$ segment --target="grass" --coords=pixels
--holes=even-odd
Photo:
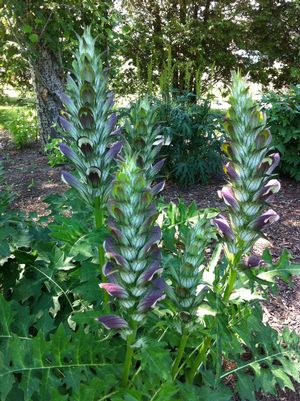
[[[0,110],[0,127],[8,131],[11,136],[12,140],[19,149],[29,144],[37,139],[38,135],[38,131],[37,118],[34,103],[29,100],[21,100],[13,98],[5,98],[1,99]]]

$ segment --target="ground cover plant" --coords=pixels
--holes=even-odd
[[[38,130],[36,113],[32,106],[33,105],[12,104],[3,102],[0,106],[0,126],[9,131],[12,137],[13,142],[15,143],[18,148],[25,146],[34,141],[38,139]]]
[[[74,189],[61,197],[57,196],[48,199],[54,221],[46,226],[26,221],[25,217],[8,209],[9,191],[1,192],[1,234],[5,232],[6,252],[0,263],[1,280],[0,317],[0,400],[143,400],[161,401],[174,400],[231,400],[236,392],[242,400],[256,400],[256,390],[276,394],[276,386],[293,389],[292,378],[297,381],[299,377],[299,337],[287,330],[280,334],[263,322],[260,301],[276,288],[276,276],[286,280],[299,271],[299,266],[290,262],[286,251],[275,265],[267,251],[262,259],[252,253],[253,244],[266,224],[278,221],[279,215],[266,204],[280,189],[280,184],[274,175],[280,156],[270,148],[271,136],[266,126],[266,119],[250,96],[247,85],[238,73],[233,75],[230,104],[225,123],[226,141],[223,148],[228,158],[224,167],[229,183],[218,193],[226,205],[222,214],[216,209],[197,210],[195,206],[158,203],[157,196],[164,186],[158,176],[163,163],[159,156],[161,137],[151,117],[153,113],[145,107],[126,122],[131,128],[131,140],[123,136],[113,109],[113,99],[107,88],[107,78],[95,49],[95,42],[88,29],[80,40],[73,67],[73,78],[69,78],[67,94],[58,93],[67,110],[60,120],[67,143],[60,144],[61,150],[74,166],[74,173],[63,172],[63,179]],[[145,136],[141,139],[139,126],[146,127]]]

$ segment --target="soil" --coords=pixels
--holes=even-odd
[[[51,168],[48,164],[48,157],[42,154],[39,144],[35,143],[23,149],[19,150],[12,144],[7,131],[0,131],[0,158],[4,163],[7,182],[16,195],[12,207],[22,210],[26,213],[35,212],[40,216],[48,215],[47,205],[42,199],[53,193],[63,193],[67,187],[61,181],[60,175],[61,167]],[[282,189],[274,198],[271,206],[280,216],[280,221],[267,228],[264,232],[265,238],[259,241],[255,247],[255,252],[260,255],[265,248],[269,248],[274,259],[278,258],[282,251],[286,249],[290,252],[293,262],[300,263],[300,184],[288,178],[280,178]],[[292,287],[282,282],[279,283],[279,292],[276,296],[270,295],[269,301],[264,303],[265,320],[269,322],[275,329],[281,330],[286,326],[300,334],[300,277],[294,277]],[[212,207],[223,208],[223,204],[217,196],[217,192],[225,182],[220,179],[207,185],[196,185],[192,188],[186,189],[180,189],[175,183],[168,182],[163,194],[165,200],[176,202],[179,197],[187,203],[195,201],[200,208]],[[295,385],[296,392],[287,391],[287,392],[280,391],[277,397],[260,395],[259,401],[300,401],[300,385]]]
[[[61,168],[51,168],[48,164],[48,157],[42,153],[40,144],[35,142],[21,149],[17,149],[11,141],[7,131],[0,130],[0,159],[4,164],[7,184],[11,187],[15,195],[12,207],[21,210],[26,213],[36,212],[40,217],[46,215],[50,212],[47,209],[48,205],[42,200],[47,196],[54,193],[63,193],[68,187],[60,180]]]

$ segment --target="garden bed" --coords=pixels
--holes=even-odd
[[[0,131],[0,154],[5,166],[7,181],[16,195],[12,206],[25,212],[35,212],[40,216],[48,214],[47,205],[43,202],[43,198],[53,193],[61,193],[67,188],[60,180],[60,168],[52,168],[48,166],[47,156],[43,155],[38,144],[34,143],[20,151],[11,143],[7,132]],[[267,246],[275,259],[279,256],[283,249],[287,249],[291,254],[294,261],[300,263],[300,183],[284,178],[281,179],[282,189],[271,206],[280,214],[280,222],[275,224],[269,229],[265,230],[265,238],[256,244],[256,251],[259,255]],[[270,300],[264,304],[265,318],[275,329],[280,330],[285,326],[300,333],[300,319],[299,315],[300,303],[300,277],[294,279],[294,287],[288,287],[284,282],[279,285],[280,291],[277,296],[271,295]],[[167,183],[163,195],[166,201],[176,201],[179,197],[188,203],[195,200],[199,207],[215,207],[222,208],[222,202],[218,199],[217,192],[224,182],[220,181],[207,185],[197,185],[186,190],[181,189],[174,183]],[[285,393],[281,392],[279,397],[262,396],[260,401],[300,401],[300,395],[289,391]],[[296,386],[299,394],[300,387]]]

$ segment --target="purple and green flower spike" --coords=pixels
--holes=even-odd
[[[72,178],[69,173],[62,172],[63,180],[76,189],[87,202],[93,205],[98,201],[103,204],[107,201],[112,179],[112,173],[115,166],[115,160],[122,147],[122,142],[118,138],[121,130],[116,127],[117,117],[112,108],[114,103],[112,94],[108,91],[107,74],[103,68],[100,57],[95,48],[95,41],[88,27],[81,38],[79,37],[79,47],[72,65],[74,80],[69,74],[67,82],[67,95],[63,93],[58,94],[67,112],[67,117],[60,117],[59,122],[65,133],[65,137],[69,145],[62,143],[60,147],[61,152],[74,164],[79,175],[79,180]]]
[[[97,319],[106,327],[112,329],[127,329],[132,330],[142,324],[148,311],[154,308],[158,302],[164,298],[165,283],[161,277],[162,271],[160,260],[161,256],[158,244],[161,238],[160,228],[156,224],[157,212],[153,203],[154,195],[161,189],[162,184],[151,188],[148,183],[143,171],[137,165],[133,158],[121,163],[121,169],[117,174],[112,187],[111,198],[108,205],[109,215],[107,223],[111,236],[104,242],[104,247],[108,261],[103,268],[103,273],[106,277],[106,282],[99,285],[110,297],[114,298],[119,306],[120,317],[110,315],[101,317]]]
[[[254,258],[249,257],[255,242],[260,236],[260,231],[266,224],[275,222],[280,218],[272,208],[264,212],[266,203],[270,200],[271,196],[280,190],[280,182],[273,177],[274,169],[278,166],[280,158],[278,153],[270,153],[270,149],[272,138],[266,122],[266,116],[257,107],[250,94],[247,82],[241,78],[240,73],[234,73],[230,101],[231,106],[227,114],[225,122],[225,128],[227,135],[227,141],[224,145],[223,149],[228,159],[224,169],[228,179],[228,184],[218,193],[227,207],[227,216],[221,215],[214,219],[214,223],[224,238],[225,242],[224,250],[231,270],[230,281],[225,292],[225,299],[229,297],[233,287],[237,268],[241,265],[248,267],[253,267],[262,264]]]

